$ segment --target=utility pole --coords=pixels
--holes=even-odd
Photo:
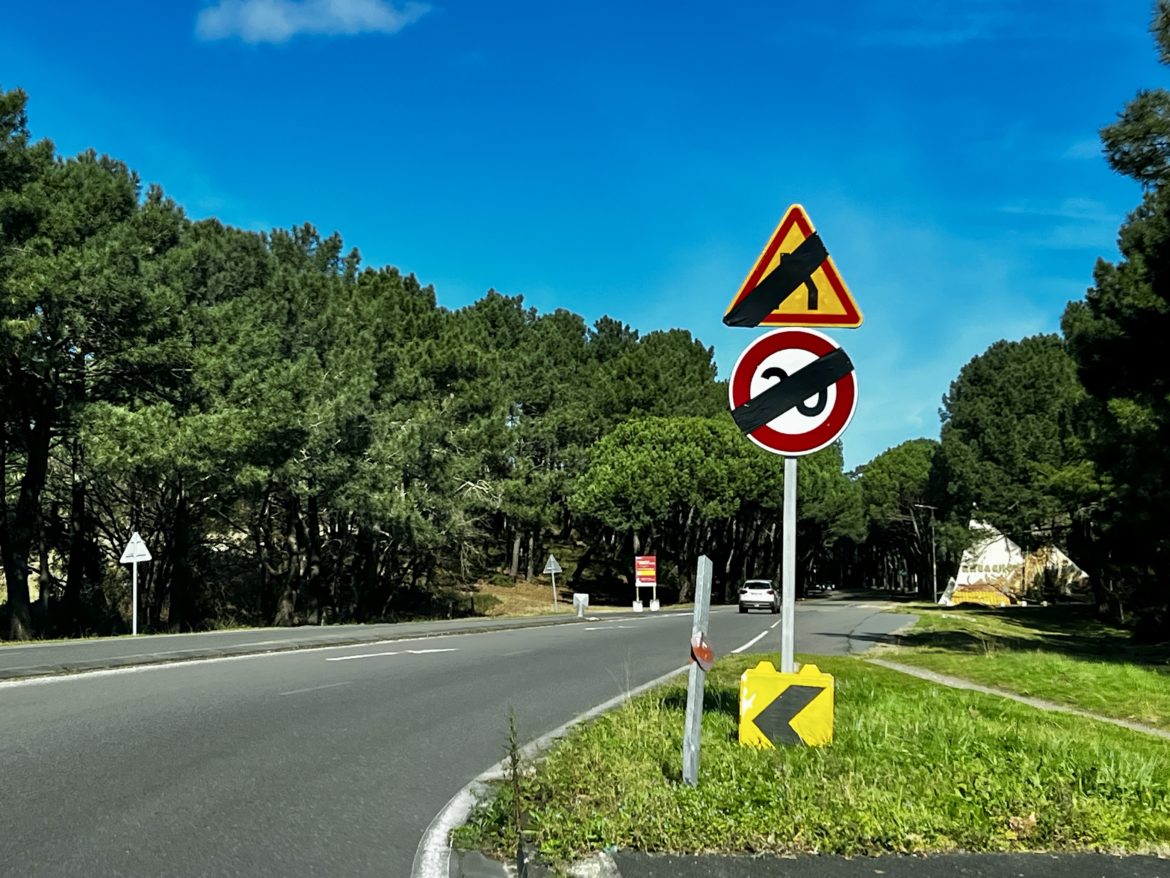
[[[936,507],[925,504],[912,504],[918,508],[925,508],[930,510],[931,554],[932,568],[932,581],[933,601],[936,605],[938,601],[937,576],[936,543],[935,536],[935,517],[934,515]]]

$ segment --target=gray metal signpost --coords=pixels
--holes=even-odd
[[[689,669],[687,700],[683,745],[683,780],[687,785],[696,786],[698,782],[699,763],[705,676],[706,672],[698,661],[694,661]],[[713,564],[709,558],[704,555],[699,558],[697,567],[692,634],[692,643],[698,638],[705,641],[709,619]]]
[[[797,461],[796,457],[785,457],[783,485],[782,557],[781,673],[794,673],[795,569],[796,545]]]

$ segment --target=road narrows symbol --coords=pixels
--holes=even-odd
[[[766,276],[741,300],[730,309],[724,318],[724,323],[729,326],[755,327],[759,325],[802,285],[808,290],[810,310],[817,311],[817,292],[811,276],[825,261],[829,255],[818,233],[814,232],[790,253],[783,253],[775,270]]]
[[[825,691],[823,687],[815,686],[791,685],[751,721],[768,737],[775,747],[781,744],[796,745],[804,743],[791,725],[791,721],[820,694]]]

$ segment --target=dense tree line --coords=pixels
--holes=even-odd
[[[125,572],[116,562],[131,530],[141,531],[155,558],[139,572],[144,630],[183,630],[237,623],[286,624],[397,618],[442,610],[454,589],[492,575],[531,576],[549,546],[578,543],[575,588],[628,588],[634,551],[661,553],[665,594],[686,596],[699,551],[719,557],[724,592],[735,578],[775,566],[779,464],[741,439],[726,418],[726,387],[717,381],[711,351],[681,329],[641,334],[609,317],[590,325],[565,309],[544,315],[494,290],[459,311],[440,308],[433,290],[391,268],[365,267],[358,252],[308,226],[261,235],[190,218],[156,186],[145,189],[126,165],[93,152],[65,159],[28,134],[24,93],[0,94],[0,547],[7,594],[5,635],[124,631],[129,609]],[[819,562],[813,547],[851,529],[856,512],[837,448],[810,470],[802,490],[807,568]]]
[[[569,582],[575,589],[631,596],[633,554],[657,553],[665,597],[687,599],[698,553],[715,560],[716,594],[728,600],[744,577],[779,577],[782,461],[745,442],[730,420],[710,349],[680,329],[642,334],[607,316],[592,325],[565,309],[541,315],[518,298],[491,291],[469,307],[451,311],[411,275],[364,265],[358,252],[308,226],[259,234],[188,218],[180,207],[117,160],[89,152],[67,159],[29,136],[22,91],[0,92],[0,556],[7,596],[0,633],[11,637],[125,630],[129,598],[117,557],[132,529],[145,535],[156,559],[142,570],[142,619],[147,630],[186,630],[233,623],[288,624],[399,618],[442,611],[460,589],[483,578],[533,576],[549,548],[573,546],[579,555]],[[1170,487],[1170,365],[1158,354],[1170,317],[1170,92],[1143,90],[1102,133],[1107,159],[1143,186],[1143,199],[1120,231],[1121,261],[1096,265],[1093,287],[1063,313],[1062,334],[997,342],[962,368],[942,401],[940,438],[906,441],[846,475],[839,444],[803,460],[799,473],[798,589],[817,581],[928,592],[955,572],[973,517],[992,523],[1026,548],[1062,544],[1090,575],[1100,611],[1150,637],[1170,636]],[[1165,62],[1170,62],[1170,0],[1157,0],[1153,30]]]

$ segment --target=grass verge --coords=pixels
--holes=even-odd
[[[920,618],[914,629],[901,635],[897,646],[881,650],[882,657],[1026,695],[1058,702],[1105,715],[1170,729],[1170,646],[1135,646],[1128,632],[1095,621],[1088,607],[1017,608],[998,609],[920,609]]]
[[[817,658],[816,663],[837,678],[836,740],[830,747],[757,750],[738,745],[738,674],[765,656],[729,656],[719,661],[707,681],[699,787],[681,784],[681,747],[686,684],[664,686],[599,719],[563,740],[524,780],[521,803],[526,835],[548,861],[563,862],[608,846],[677,853],[736,852],[872,854],[957,851],[1058,850],[1170,853],[1170,747],[1132,732],[1068,716],[1048,714],[1003,699],[938,686],[849,658]],[[456,832],[456,845],[507,857],[515,848],[512,792],[504,786]]]

